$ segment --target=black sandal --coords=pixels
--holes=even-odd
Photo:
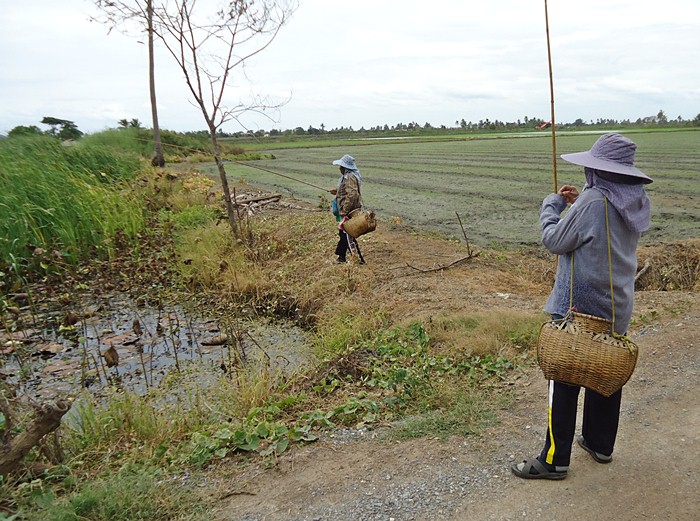
[[[532,458],[518,463],[512,463],[511,468],[512,472],[517,476],[524,479],[537,479],[560,480],[567,477],[567,471],[548,470],[537,458]]]
[[[586,442],[583,436],[579,436],[577,440],[578,445],[591,455],[592,458],[597,462],[603,464],[607,464],[611,462],[613,458],[612,455],[605,455],[601,453],[595,451],[587,446]]]

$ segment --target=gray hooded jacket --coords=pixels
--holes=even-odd
[[[546,312],[565,316],[570,304],[571,257],[574,251],[574,277],[573,306],[580,312],[612,320],[612,305],[605,217],[605,199],[602,193],[594,187],[583,191],[563,218],[559,217],[567,205],[565,198],[557,193],[546,197],[542,204],[540,216],[543,243],[550,252],[559,255],[555,285],[544,308]],[[622,334],[626,333],[631,317],[634,301],[634,279],[637,269],[636,247],[642,233],[630,231],[613,205],[608,203],[609,226],[612,256],[613,280],[615,307],[615,332]]]

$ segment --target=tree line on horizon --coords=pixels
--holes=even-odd
[[[513,122],[506,122],[498,120],[482,119],[477,122],[467,121],[463,118],[455,121],[454,126],[449,127],[445,125],[435,126],[427,122],[422,125],[414,121],[406,124],[400,122],[394,125],[379,125],[367,128],[363,127],[356,130],[351,126],[327,129],[322,122],[317,128],[311,125],[306,129],[299,127],[283,130],[275,129],[267,130],[261,129],[254,131],[247,130],[230,133],[220,130],[219,137],[252,137],[302,135],[376,134],[409,132],[420,133],[433,133],[475,131],[481,132],[496,131],[541,130],[551,127],[551,122],[540,118],[526,116]],[[662,109],[656,115],[637,118],[634,122],[629,119],[620,120],[605,118],[587,121],[579,118],[569,123],[556,123],[557,128],[567,129],[590,128],[625,127],[643,128],[648,127],[700,127],[700,113],[692,119],[685,119],[680,116],[670,120]]]
[[[474,122],[463,119],[455,121],[455,125],[450,127],[444,125],[434,126],[427,122],[422,125],[416,122],[379,125],[355,130],[352,126],[327,129],[323,123],[316,127],[310,126],[306,129],[299,127],[284,130],[274,129],[268,130],[260,129],[255,131],[245,130],[234,132],[227,132],[222,129],[217,130],[217,136],[224,138],[261,137],[317,135],[373,134],[410,132],[420,134],[455,132],[472,132],[542,130],[549,128],[552,123],[541,118],[526,116],[513,122],[486,119]],[[572,122],[555,124],[558,129],[602,128],[695,127],[700,127],[700,113],[692,119],[677,118],[669,119],[662,109],[656,115],[638,118],[634,121],[627,119],[620,120],[605,118],[587,121],[579,118]],[[40,122],[50,127],[45,131],[34,125],[24,125],[16,126],[8,132],[8,137],[27,135],[49,135],[64,140],[76,140],[84,135],[73,121],[47,116]],[[144,129],[142,123],[136,117],[129,120],[125,118],[118,121],[117,129],[135,128]],[[208,138],[210,133],[207,129],[179,133],[187,136]]]

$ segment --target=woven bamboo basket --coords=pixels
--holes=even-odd
[[[585,387],[593,390],[607,397],[619,390],[630,378],[636,365],[638,354],[638,347],[631,340],[624,336],[612,334],[612,322],[595,316],[572,312],[565,319],[546,322],[540,329],[537,347],[537,355],[538,363],[547,379]]]
[[[375,230],[376,228],[376,222],[375,215],[373,210],[362,210],[358,208],[352,211],[348,215],[349,218],[343,225],[344,230],[351,236],[355,238]]]

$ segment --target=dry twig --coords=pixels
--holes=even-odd
[[[440,266],[434,268],[426,269],[420,268],[407,263],[406,266],[422,273],[426,273],[439,271],[443,270],[448,269],[466,260],[471,259],[480,255],[481,251],[475,251],[466,256],[456,260],[449,264]]]

